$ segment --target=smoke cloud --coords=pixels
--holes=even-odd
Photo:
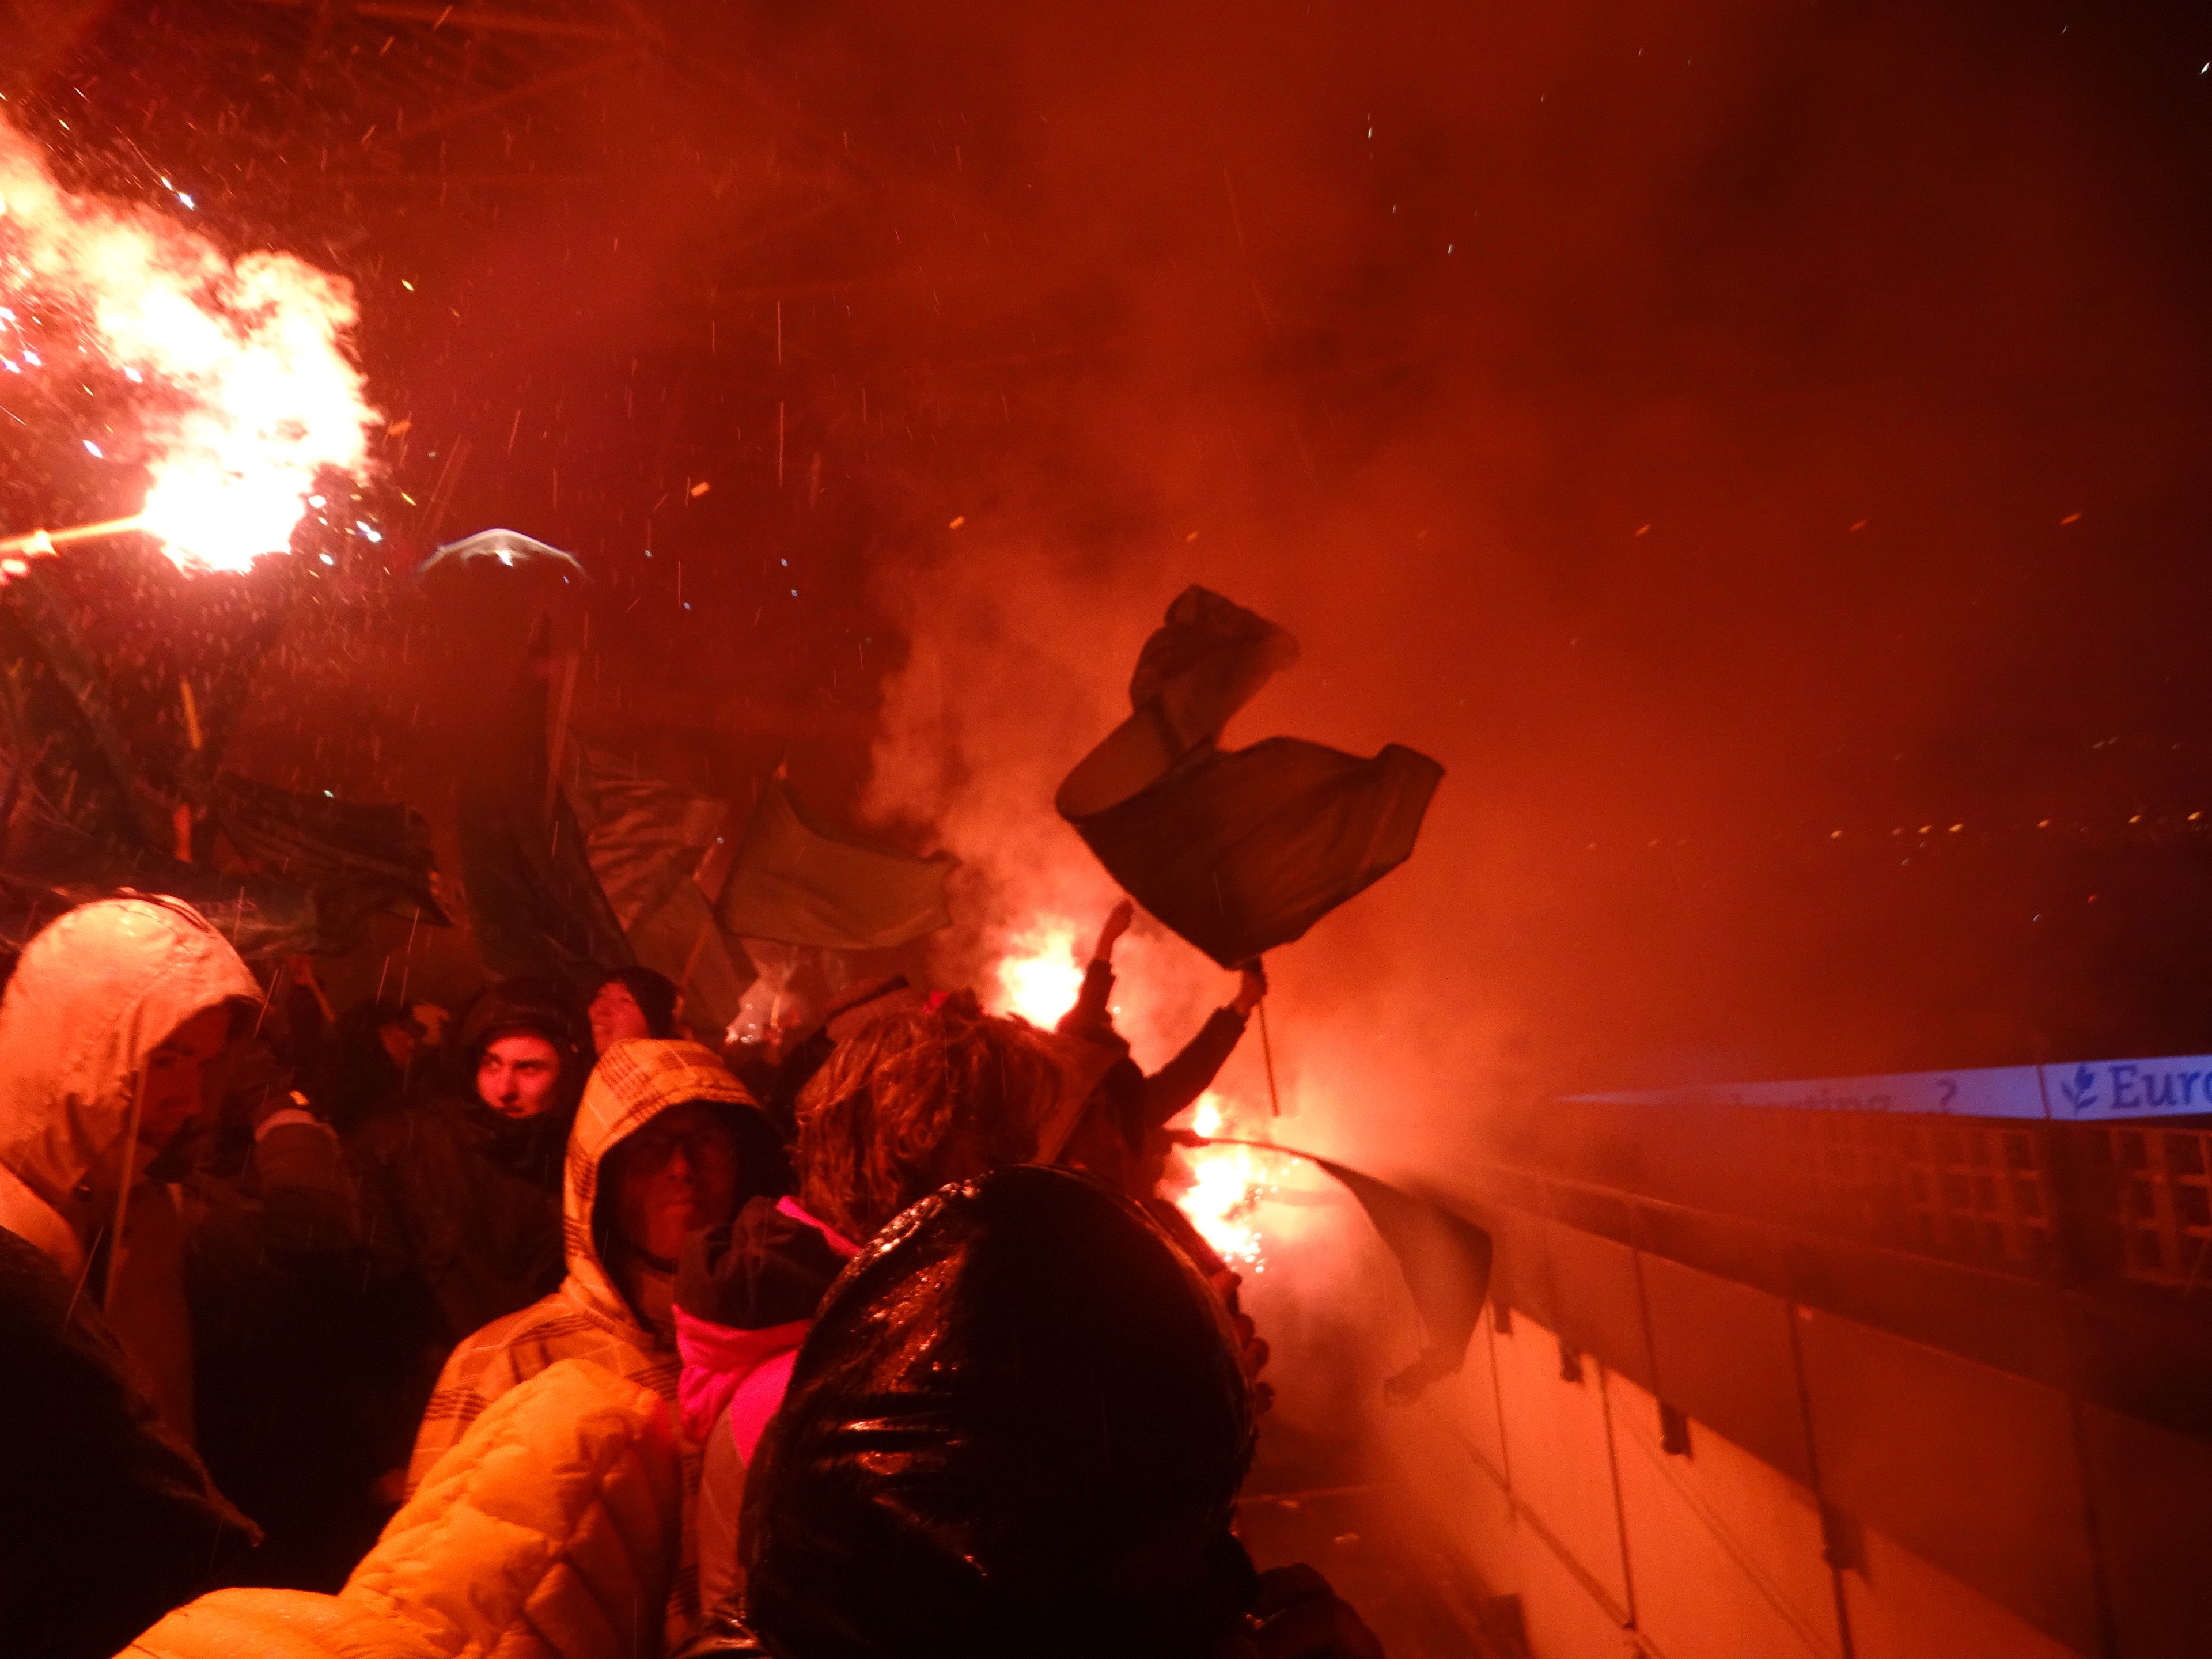
[[[1013,310],[1035,325],[1035,362],[938,369],[949,429],[912,489],[942,517],[875,561],[913,649],[887,700],[871,801],[927,823],[983,871],[987,929],[1098,912],[1109,895],[1048,803],[1057,777],[1120,716],[1138,644],[1182,585],[1201,580],[1285,624],[1306,652],[1245,716],[1243,738],[1285,731],[1364,752],[1396,740],[1437,755],[1449,771],[1415,860],[1273,963],[1283,1062],[1315,1139],[1389,1164],[1468,1146],[1483,1119],[1540,1087],[2009,1059],[2124,1021],[2082,918],[2097,723],[2159,720],[2128,589],[2204,580],[2135,539],[2185,484],[2205,410],[2185,384],[2205,345],[2185,299],[2197,232],[2154,210],[2136,147],[2175,106],[2118,106],[2119,66],[2146,31],[1908,16],[1903,9],[1609,9],[1577,21],[1295,6],[1073,18],[970,7],[905,42],[881,18],[830,13],[769,43],[793,78],[950,166],[902,185],[898,234],[946,311]],[[1218,981],[1165,945],[1124,981],[1153,1054]]]

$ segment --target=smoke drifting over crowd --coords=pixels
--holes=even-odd
[[[1118,52],[1068,21],[972,16],[926,90],[877,85],[972,134],[956,198],[985,219],[917,233],[972,269],[978,234],[1035,255],[1073,361],[1051,396],[950,456],[975,493],[937,497],[967,524],[876,574],[901,599],[917,653],[892,694],[874,798],[938,823],[951,845],[1024,848],[1012,866],[1062,907],[1093,878],[1071,837],[1035,811],[1058,767],[1118,716],[1122,665],[1182,580],[1201,580],[1284,623],[1306,647],[1244,722],[1369,750],[1393,738],[1438,756],[1449,771],[1416,861],[1280,960],[1284,1047],[1332,1135],[1389,1158],[1407,1121],[1462,1124],[1530,1084],[1929,1062],[2087,1041],[2148,1014],[2100,955],[2095,852],[2139,812],[2189,823],[2187,651],[2142,599],[2195,586],[2169,546],[2201,430],[2198,232],[2158,202],[2201,199],[2194,65],[2154,25],[1804,7],[1528,21],[1251,9],[1131,27],[1146,49]],[[2171,96],[2121,107],[2118,65],[2160,46],[2172,58]],[[854,18],[800,42],[853,76]],[[2177,137],[2145,174],[2146,130]]]
[[[146,514],[146,529],[44,558],[0,610],[15,625],[7,820],[84,852],[72,756],[106,746],[100,833],[189,896],[289,872],[301,937],[317,939],[303,864],[377,868],[348,944],[285,994],[401,1068],[419,997],[458,1007],[484,980],[487,892],[577,902],[506,949],[510,969],[558,930],[572,975],[619,960],[670,1033],[710,937],[734,1002],[755,951],[747,1042],[854,981],[906,972],[927,1012],[1060,1055],[944,989],[1049,1026],[1073,1002],[1116,884],[1054,806],[1060,781],[1130,713],[1131,670],[1175,597],[1197,584],[1287,629],[1301,647],[1224,735],[1431,756],[1444,769],[1410,860],[1267,958],[1265,1011],[1183,1121],[1351,1165],[1243,1146],[1200,1152],[1185,1207],[1237,1270],[1274,1355],[1283,1486],[1424,1494],[1471,1538],[1489,1512],[1452,1485],[1480,1464],[1505,1531],[1575,1492],[1598,1547],[1543,1545],[1594,1583],[1598,1651],[1640,1631],[1628,1573],[1633,1483],[1796,1529],[1796,1576],[1851,1650],[1841,1516],[2067,1642],[2118,1602],[2085,1587],[2077,1621],[2041,1614],[2043,1542],[2159,1510],[2084,1492],[2094,1422],[2198,1438],[2202,1331],[2077,1352],[2089,1290],[2187,1327],[2212,1247],[2211,1119],[2172,1128],[2170,1169],[2134,1122],[2053,1113],[2038,1064],[2212,1053],[2212,686],[2203,640],[2212,417],[2212,24],[2182,7],[1761,0],[1540,9],[1262,0],[1085,8],[501,0],[457,9],[250,0],[92,0],[0,22],[0,274],[51,310],[0,313],[0,536]],[[821,941],[737,927],[716,896],[769,780],[782,779],[792,842],[832,823],[934,908],[946,852],[951,927]],[[1888,1430],[2020,1368],[2054,1452],[2015,1584],[1974,1577],[2011,1515],[1966,1521]],[[1974,1126],[1948,1096],[1920,1123],[1807,1086],[1820,1112],[1603,1118],[1581,1092],[2013,1066],[2023,1107]],[[1457,1206],[1456,1233],[1486,1345],[1457,1379],[1356,1191],[1367,1176]],[[1113,1022],[1150,1072],[1247,982],[1141,915],[1119,951]],[[1905,1403],[1842,1419],[1862,1485],[1824,1491],[1814,1395],[1880,1372]],[[1867,1156],[1817,1224],[1777,1194],[1847,1133]],[[1726,1372],[1711,1420],[1664,1388],[1657,1330]],[[632,811],[647,827],[623,904],[578,842]],[[1376,1437],[1382,1379],[1419,1354],[1436,1395]],[[1676,1255],[1648,1236],[1645,1204],[1706,1228]],[[1922,1390],[1936,1343],[1972,1383]],[[1665,1498],[1638,1545],[1692,1535]],[[1729,1449],[1682,1476],[1692,1427]],[[2136,1472],[2194,1468],[2137,1439]],[[1708,1587],[1674,1555],[1644,1581]],[[1513,1434],[1552,1462],[1502,1473]]]
[[[775,760],[966,860],[970,920],[944,966],[977,973],[1037,912],[1087,931],[1109,890],[1048,803],[1057,777],[1120,716],[1134,650],[1175,591],[1200,580],[1288,627],[1305,652],[1230,734],[1419,747],[1449,770],[1415,861],[1272,964],[1292,1095],[1386,1159],[1419,1121],[1457,1140],[1492,1103],[1544,1087],[2028,1058],[2033,1053],[2201,1042],[2203,998],[2143,957],[2146,916],[2112,848],[2182,881],[2169,918],[2201,907],[2191,563],[2181,554],[2200,486],[2203,85],[2190,29],[2155,15],[1816,6],[1437,17],[1314,5],[1064,15],[976,5],[913,20],[862,9],[653,13],[657,56],[602,53],[532,106],[408,138],[435,109],[377,114],[356,61],[323,115],[284,100],[280,15],[230,69],[198,58],[234,119],[121,40],[126,15],[46,44],[82,96],[24,118],[76,170],[147,189],[137,155],[186,155],[209,227],[240,245],[279,239],[357,282],[375,398],[414,429],[390,452],[393,488],[582,550],[599,597],[585,720],[732,708],[655,752],[726,793]],[[1141,933],[1139,1033],[1171,1030],[1212,991],[1210,969]],[[167,10],[150,25],[202,42],[236,20]],[[398,154],[436,202],[410,210]]]

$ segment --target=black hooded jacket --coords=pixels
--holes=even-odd
[[[1060,1170],[1020,1165],[942,1189],[888,1225],[836,1280],[799,1355],[785,1404],[760,1443],[745,1492],[744,1606],[718,1608],[686,1659],[768,1650],[784,1659],[1008,1659],[1048,1652],[1073,1659],[1141,1654],[1164,1659],[1202,1654],[1238,1626],[1255,1595],[1255,1572],[1229,1525],[1255,1440],[1251,1395],[1219,1304],[1185,1258],[1136,1207],[1090,1180]]]

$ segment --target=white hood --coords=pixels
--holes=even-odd
[[[0,1002],[0,1224],[31,1241],[72,1274],[82,1266],[81,1243],[72,1222],[85,1207],[71,1196],[89,1175],[118,1161],[127,1133],[135,1079],[149,1052],[194,1015],[233,999],[259,1000],[260,988],[233,947],[191,907],[176,899],[156,897],[103,900],[70,910],[43,930],[26,949]]]

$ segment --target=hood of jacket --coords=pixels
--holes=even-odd
[[[830,1287],[748,1470],[739,1533],[748,1622],[783,1659],[910,1659],[916,1654],[1172,1658],[1215,1652],[1252,1605],[1256,1578],[1231,1522],[1255,1446],[1254,1400],[1221,1300],[1139,1209],[1090,1180],[1049,1167],[1009,1166],[939,1190],[890,1222]]]
[[[76,1188],[118,1156],[129,1130],[134,1083],[149,1053],[190,1018],[228,1000],[259,1000],[261,990],[233,946],[195,910],[178,899],[129,897],[89,902],[59,917],[30,942],[0,1000],[0,1169],[13,1181],[0,1181],[0,1222],[58,1257],[74,1257],[78,1242],[65,1221]]]
[[[617,1145],[666,1110],[697,1100],[756,1110],[751,1096],[712,1051],[696,1042],[634,1038],[610,1045],[586,1082],[568,1142],[563,1195],[563,1236],[569,1295],[587,1304],[594,1312],[624,1327],[637,1328],[641,1321],[600,1253],[595,1224],[604,1163]]]

